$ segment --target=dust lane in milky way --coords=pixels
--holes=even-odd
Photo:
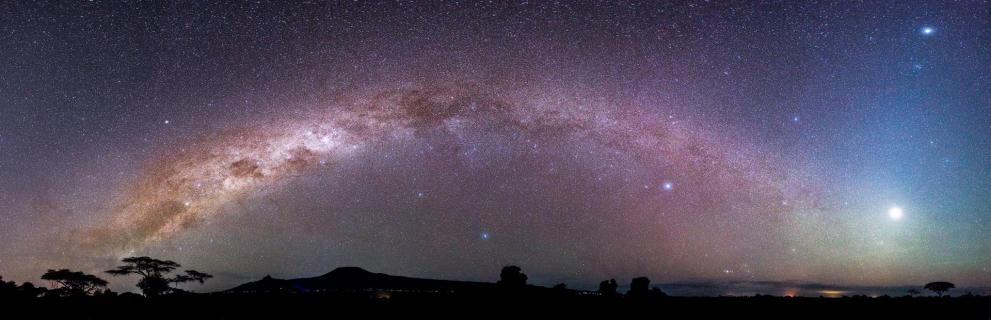
[[[292,178],[348,160],[350,156],[378,143],[440,135],[451,138],[450,142],[435,148],[453,150],[452,157],[471,158],[464,151],[480,144],[471,137],[481,134],[492,135],[537,159],[555,153],[603,153],[616,155],[616,161],[605,165],[630,171],[633,176],[654,176],[641,188],[660,195],[684,188],[694,195],[663,199],[664,208],[674,214],[706,222],[721,215],[740,215],[726,221],[746,220],[749,226],[735,231],[713,225],[682,231],[704,234],[724,242],[743,241],[754,235],[772,231],[784,213],[815,203],[815,189],[797,169],[782,169],[786,164],[759,150],[735,143],[728,133],[693,129],[689,124],[632,111],[628,112],[602,105],[557,105],[532,97],[491,92],[478,83],[456,83],[438,86],[400,86],[338,101],[341,105],[318,108],[306,117],[265,122],[212,136],[180,153],[165,155],[148,166],[114,209],[108,226],[80,233],[81,243],[89,249],[126,253],[142,247],[146,243],[178,235],[221,211],[220,206],[252,194],[269,191]],[[618,215],[611,219],[630,219]]]

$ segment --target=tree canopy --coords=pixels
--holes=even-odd
[[[85,295],[89,295],[98,288],[107,286],[108,282],[96,276],[84,273],[80,271],[72,271],[68,269],[53,270],[49,269],[46,273],[42,275],[41,279],[51,281],[56,287],[54,291],[63,296]]]
[[[500,275],[500,279],[498,282],[498,284],[508,287],[524,287],[528,279],[527,275],[523,273],[521,268],[514,265],[510,265],[502,268]]]
[[[122,259],[123,265],[119,266],[115,269],[106,271],[108,273],[116,276],[133,274],[137,274],[146,277],[156,275],[161,275],[172,271],[182,266],[174,261],[166,260],[160,260],[144,256],[141,257],[131,257]]]
[[[923,287],[926,289],[932,291],[938,295],[942,296],[944,292],[946,292],[956,287],[953,283],[942,281],[933,282],[928,283]]]
[[[169,260],[161,260],[152,258],[145,256],[140,257],[129,257],[121,260],[124,264],[119,266],[115,269],[105,271],[109,274],[116,276],[132,275],[131,274],[142,276],[137,285],[146,296],[157,296],[178,290],[169,284],[177,285],[186,282],[194,282],[204,283],[207,279],[212,278],[212,275],[194,270],[187,270],[182,274],[171,277],[166,275],[182,266],[180,264]]]

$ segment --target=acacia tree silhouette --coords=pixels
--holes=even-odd
[[[134,274],[142,276],[137,285],[147,297],[152,297],[159,296],[170,292],[174,292],[180,290],[169,285],[171,284],[179,284],[185,282],[195,281],[202,283],[213,276],[211,275],[193,270],[186,270],[185,274],[181,274],[174,277],[167,277],[167,274],[182,266],[174,261],[166,260],[160,260],[144,256],[141,257],[130,257],[122,259],[123,265],[119,266],[115,269],[106,271],[108,273],[115,276],[121,276]]]
[[[55,270],[49,269],[46,273],[41,276],[41,279],[51,281],[55,289],[51,291],[60,296],[83,296],[88,295],[98,288],[107,286],[108,282],[98,277],[78,271],[73,271],[66,269]]]
[[[186,270],[184,274],[178,275],[170,280],[177,285],[184,282],[189,282],[194,281],[198,282],[202,284],[208,279],[213,277],[212,275],[194,270]]]
[[[926,289],[934,292],[939,296],[943,296],[943,293],[948,291],[951,289],[955,288],[955,284],[948,282],[939,281],[927,283],[924,287]]]

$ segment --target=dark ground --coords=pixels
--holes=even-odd
[[[991,297],[923,298],[794,298],[772,297],[669,297],[636,301],[620,298],[611,299],[595,296],[524,297],[500,295],[462,297],[446,296],[406,296],[393,292],[389,298],[348,295],[292,295],[270,296],[248,295],[199,295],[173,296],[151,299],[134,296],[65,298],[45,298],[25,300],[5,300],[0,303],[3,309],[0,319],[54,318],[69,319],[230,319],[260,318],[275,319],[315,318],[319,319],[368,317],[375,318],[494,318],[543,317],[596,318],[611,319],[629,317],[662,319],[991,319]]]

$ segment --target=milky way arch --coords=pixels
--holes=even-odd
[[[315,169],[347,161],[353,155],[393,141],[440,134],[450,137],[438,150],[447,150],[454,155],[467,148],[472,133],[485,132],[498,136],[507,144],[522,146],[510,152],[541,152],[528,147],[533,141],[551,142],[557,149],[593,145],[594,151],[615,154],[620,161],[610,165],[625,166],[651,174],[663,173],[664,178],[692,188],[693,195],[669,204],[685,214],[716,214],[741,210],[755,216],[747,219],[773,221],[780,214],[810,201],[808,184],[802,176],[780,168],[788,164],[776,157],[743,145],[728,132],[707,131],[667,116],[575,101],[562,101],[531,94],[503,94],[472,83],[440,86],[397,86],[338,100],[334,106],[316,108],[302,116],[256,121],[254,125],[216,134],[177,153],[160,155],[139,174],[139,179],[128,185],[104,225],[83,233],[79,241],[90,249],[118,251],[138,249],[150,243],[177,235],[222,212],[221,207],[240,198],[275,188]]]

